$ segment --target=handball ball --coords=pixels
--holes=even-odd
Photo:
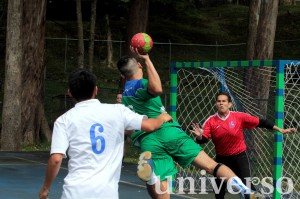
[[[132,38],[130,44],[130,46],[137,49],[140,54],[146,54],[152,49],[153,45],[153,41],[151,37],[148,34],[144,33],[136,33]]]

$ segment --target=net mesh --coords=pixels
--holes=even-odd
[[[276,67],[260,67],[238,68],[234,67],[212,68],[199,68],[182,68],[178,70],[177,97],[177,119],[185,131],[194,139],[194,135],[189,130],[192,123],[198,123],[202,125],[209,116],[216,113],[215,104],[215,95],[222,89],[231,95],[233,105],[231,111],[242,111],[261,118],[266,118],[270,120],[274,120],[275,111],[276,81]],[[250,160],[251,168],[251,176],[260,179],[273,176],[272,166],[273,162],[273,136],[272,132],[265,129],[257,128],[256,129],[244,131],[245,139],[247,146],[247,153]],[[285,121],[285,125],[289,127],[298,127],[300,114],[299,101],[299,85],[300,85],[298,64],[293,64],[285,66]],[[292,179],[295,187],[294,192],[299,192],[299,173],[298,164],[300,153],[299,148],[298,135],[284,135],[284,154],[283,175]],[[199,191],[203,183],[203,178],[206,178],[206,190],[212,191],[212,186],[211,181],[206,177],[212,177],[207,175],[203,176],[198,168],[191,166],[187,169],[183,169],[178,166],[179,172],[176,178],[181,177],[186,178],[191,176],[194,180],[195,189]],[[205,152],[211,157],[215,157],[214,146],[210,140],[208,144],[203,145]],[[190,183],[187,179],[183,184],[183,189],[188,192],[190,187]],[[259,184],[257,188],[264,189],[265,193],[270,191]],[[175,189],[179,190],[179,184],[177,181]],[[252,77],[250,82],[248,77]]]
[[[299,136],[300,118],[300,62],[296,63],[291,63],[290,65],[286,65],[285,70],[285,94],[284,119],[284,123],[285,127],[293,127],[298,129],[298,134],[288,134],[284,136],[283,143],[283,177],[291,178],[294,186],[294,192],[292,193],[290,198],[300,198],[300,167],[299,163],[300,155],[300,146],[299,142],[300,134]],[[283,182],[283,186],[284,190],[287,184]]]

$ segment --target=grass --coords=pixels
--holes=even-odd
[[[140,153],[140,151],[137,147],[133,146],[133,144],[131,140],[132,139],[127,139],[124,144],[125,144],[125,156],[124,161],[128,163],[130,163],[137,164]]]
[[[24,145],[20,148],[22,148],[21,151],[29,152],[34,151],[50,151],[51,145],[51,143],[45,142],[44,143],[36,144]]]
[[[132,142],[131,139],[127,139],[124,144],[125,144],[125,155],[124,162],[130,163],[137,164],[139,155],[140,155],[140,150],[136,147],[134,147]],[[50,151],[51,147],[51,143],[44,143],[46,142],[38,144],[23,145],[21,151],[27,152],[38,151]]]

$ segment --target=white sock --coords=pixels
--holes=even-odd
[[[252,190],[245,186],[244,184],[241,180],[241,179],[236,176],[237,177],[230,178],[228,181],[228,189],[231,189],[233,192],[238,193],[242,193],[242,194],[246,193],[250,193],[251,191]]]
[[[153,171],[150,176],[150,180],[147,182],[145,182],[149,185],[153,185],[156,184],[157,180],[158,182],[158,178],[155,174],[154,171]]]

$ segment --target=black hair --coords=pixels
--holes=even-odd
[[[224,92],[219,92],[216,96],[215,100],[217,101],[219,96],[222,95],[223,95],[227,96],[228,100],[228,102],[232,102],[231,97],[229,94],[230,93]]]
[[[132,55],[127,55],[122,57],[121,57],[117,63],[118,70],[119,70],[121,74],[125,76],[125,78],[130,78],[134,73],[137,69],[136,64],[137,66],[137,59]]]
[[[89,99],[91,99],[95,88],[97,84],[97,77],[87,69],[80,68],[75,70],[69,75],[68,83],[68,87],[74,99],[78,100],[76,101],[81,101]]]
[[[123,91],[123,89],[118,89],[117,92],[117,94],[123,94],[124,89]]]

